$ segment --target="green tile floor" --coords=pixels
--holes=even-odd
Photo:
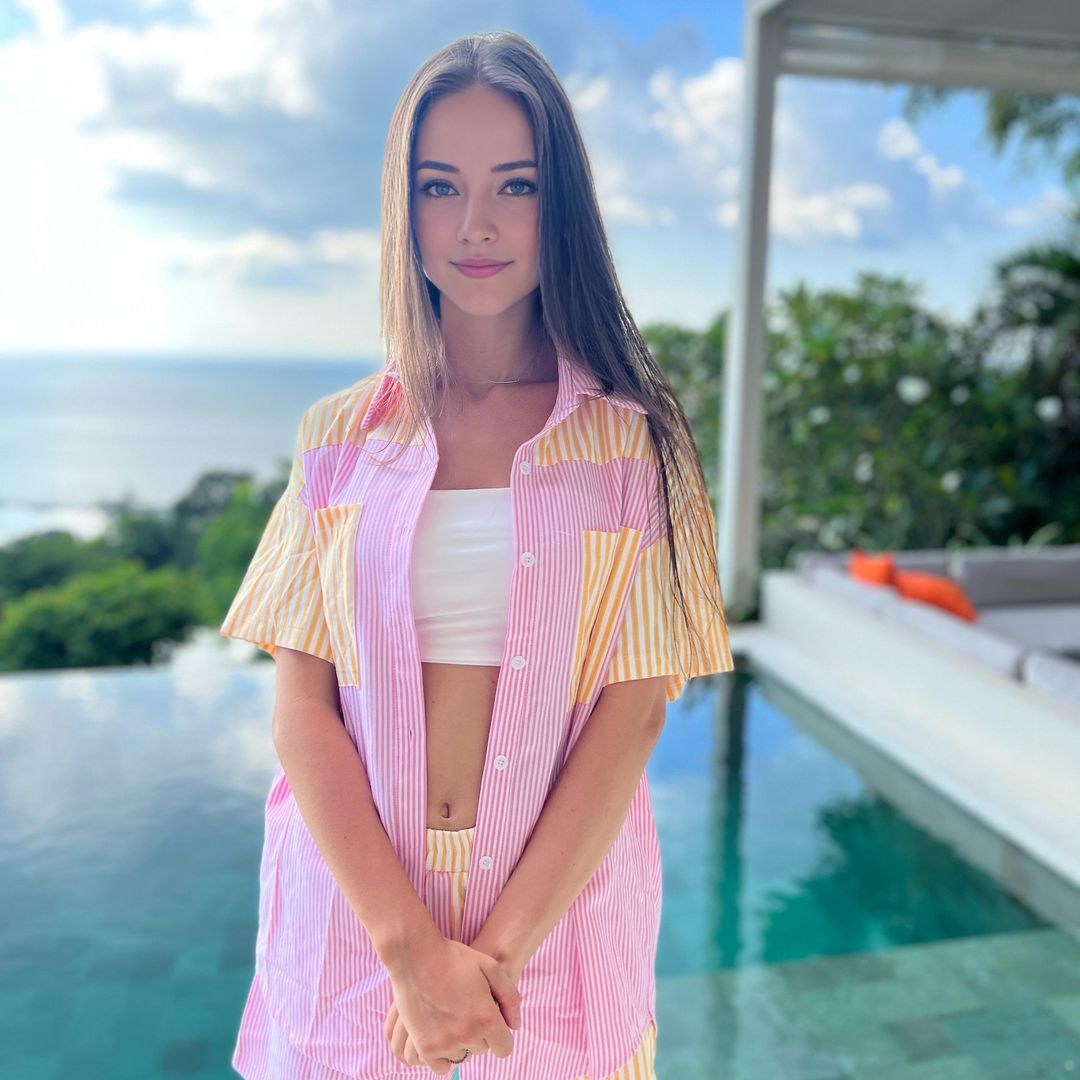
[[[657,1001],[659,1024],[657,1071],[659,1080],[953,1080],[1024,1080],[1048,1077],[1080,1077],[1080,939],[1055,927],[970,937],[859,954],[659,979]]]

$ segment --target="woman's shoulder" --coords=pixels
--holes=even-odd
[[[593,414],[598,430],[613,429],[617,434],[612,447],[619,456],[644,460],[651,463],[655,461],[655,451],[646,408],[628,397],[614,393],[593,398],[595,408]]]
[[[324,395],[308,405],[304,412],[301,423],[301,439],[307,449],[359,440],[360,422],[368,405],[378,390],[385,372],[380,369],[346,386]]]

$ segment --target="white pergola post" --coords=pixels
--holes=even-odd
[[[760,569],[760,478],[762,458],[763,375],[766,356],[765,293],[773,118],[776,84],[780,74],[1041,93],[1080,94],[1080,0],[1028,0],[1021,4],[999,0],[802,0],[745,0],[743,141],[732,303],[726,337],[718,474],[720,481],[717,521],[720,576],[726,611],[738,620],[756,606]]]
[[[731,311],[725,337],[719,475],[718,541],[720,579],[726,613],[739,617],[756,603],[759,563],[760,504],[759,491],[762,451],[763,378],[765,358],[764,296],[766,273],[774,100],[779,60],[779,23],[772,17],[759,18],[749,10],[744,21],[745,68],[739,214],[736,230],[736,260]]]

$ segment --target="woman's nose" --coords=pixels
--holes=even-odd
[[[458,231],[460,239],[467,242],[476,243],[484,239],[490,239],[495,236],[496,230],[490,208],[485,199],[465,200],[461,222]]]

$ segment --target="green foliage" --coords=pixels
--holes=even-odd
[[[715,493],[715,478],[718,447],[718,417],[720,398],[720,374],[724,348],[726,314],[717,318],[700,334],[670,323],[655,323],[643,328],[642,333],[652,353],[671,381],[694,432],[710,492]]]
[[[165,512],[141,510],[121,503],[103,537],[83,542],[66,532],[52,531],[14,541],[0,551],[0,671],[151,663],[164,658],[196,625],[220,624],[263,531],[271,509],[286,484],[284,476],[264,486],[254,485],[249,476],[212,472],[201,476],[190,493]]]
[[[0,549],[0,610],[12,599],[42,588],[58,585],[77,573],[101,570],[117,561],[103,538],[84,542],[65,530],[52,530],[17,539]]]
[[[274,503],[284,489],[285,481],[262,488],[245,481],[235,488],[223,512],[204,527],[196,543],[194,564],[200,584],[200,601],[203,622],[220,625],[235,594],[264,530]]]
[[[1023,360],[1009,364],[992,358],[1003,329],[1001,311],[1015,307],[1006,274],[1000,301],[976,314],[970,325],[954,328],[918,307],[915,287],[901,279],[865,272],[852,293],[798,287],[780,294],[771,319],[769,352],[763,383],[762,566],[772,568],[791,565],[795,552],[808,548],[847,549],[856,545],[873,550],[1080,540],[1080,425],[1065,395],[1076,393],[1073,381],[1061,379],[1061,364]],[[719,431],[723,328],[719,321],[698,337],[663,324],[646,329],[646,339],[685,404],[712,488]],[[1063,285],[1046,284],[1056,296],[1073,296],[1073,302],[1054,304],[1063,324],[1075,317],[1079,302]]]
[[[6,604],[0,622],[0,671],[151,663],[155,658],[155,643],[182,640],[195,615],[193,596],[195,581],[189,574],[170,568],[147,572],[142,565],[132,560],[117,563],[105,570],[75,575],[63,584],[39,589]]]

